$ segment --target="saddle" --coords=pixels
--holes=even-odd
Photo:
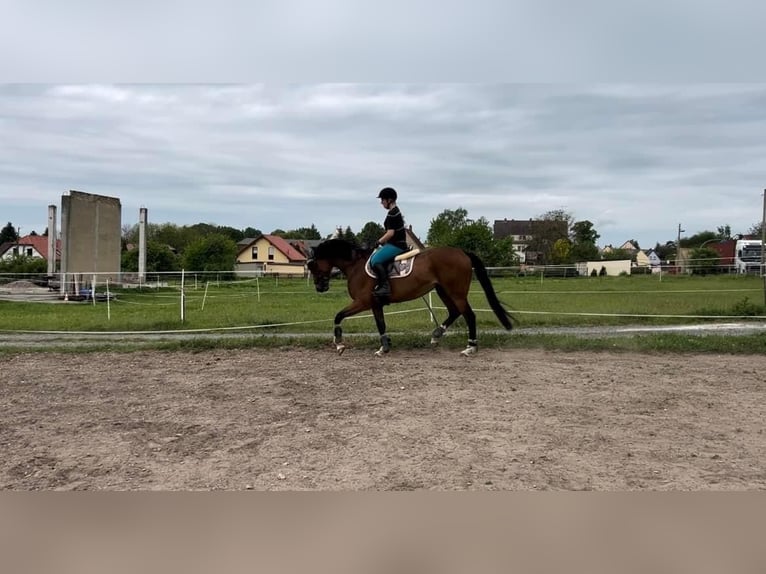
[[[389,279],[403,278],[409,275],[414,267],[415,257],[420,253],[420,249],[411,249],[407,251],[395,257],[396,258],[392,262],[388,264],[388,275]],[[369,257],[365,265],[365,271],[371,278],[376,278],[370,264]]]

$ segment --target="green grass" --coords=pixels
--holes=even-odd
[[[181,321],[180,288],[113,290],[117,298],[110,303],[69,302],[64,304],[0,301],[0,337],[3,331],[147,332],[209,329],[219,337],[193,341],[133,343],[134,347],[173,348],[302,345],[325,345],[331,336],[333,316],[350,301],[343,279],[332,280],[330,292],[318,294],[308,280],[283,278],[213,283],[186,287],[185,320]],[[700,277],[648,276],[553,279],[502,277],[492,278],[497,293],[523,328],[622,325],[663,325],[739,319],[766,320],[762,278],[729,275]],[[586,338],[561,335],[495,334],[501,329],[478,283],[473,283],[470,300],[477,314],[481,346],[617,349],[650,351],[719,350],[726,352],[764,352],[762,335],[730,337],[668,335]],[[423,299],[386,307],[387,330],[409,347],[426,346],[433,324]],[[343,321],[344,334],[357,335],[357,345],[378,345],[374,320],[366,312]],[[461,318],[445,340],[446,345],[464,346],[465,328]],[[269,338],[261,335],[274,334],[313,334],[317,337]],[[233,333],[252,333],[252,337],[221,338],[229,330]],[[434,310],[440,322],[447,314],[440,308]],[[432,305],[443,306],[434,293]]]

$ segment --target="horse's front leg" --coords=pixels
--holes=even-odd
[[[382,307],[375,305],[372,309],[375,320],[380,336],[381,347],[375,352],[375,356],[381,357],[390,351],[390,338],[386,333],[386,327],[384,315]]]
[[[436,290],[437,294],[445,305],[448,311],[448,317],[444,322],[433,330],[431,340],[431,345],[436,347],[448,329],[461,314],[453,300],[449,297],[444,289],[440,285],[436,285]]]
[[[334,342],[338,355],[341,355],[344,351],[346,347],[343,341],[343,335],[341,323],[345,318],[356,314],[370,307],[369,306],[354,300],[351,304],[337,313],[334,320]]]

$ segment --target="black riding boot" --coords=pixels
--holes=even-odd
[[[380,298],[383,297],[389,297],[391,293],[389,283],[387,266],[384,264],[378,264],[371,267],[376,276],[377,280],[377,284],[373,291],[373,295]]]

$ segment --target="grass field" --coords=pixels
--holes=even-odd
[[[344,279],[333,279],[329,293],[318,294],[308,279],[262,278],[225,282],[186,282],[182,322],[180,285],[158,288],[111,290],[115,297],[111,302],[70,302],[62,304],[0,301],[0,331],[165,331],[195,329],[230,329],[251,327],[254,331],[281,333],[331,333],[333,316],[349,302]],[[662,325],[737,318],[764,320],[765,314],[762,278],[736,275],[698,277],[665,275],[661,279],[655,276],[543,279],[536,277],[495,277],[492,284],[521,327],[591,326],[596,325]],[[433,323],[425,301],[419,300],[388,306],[386,315],[389,331],[429,331]],[[477,313],[479,330],[500,329],[477,282],[473,283],[470,300]],[[367,312],[357,318],[349,318],[343,323],[345,333],[375,333],[374,322]],[[435,294],[430,299],[439,322],[446,317],[441,302]]]

